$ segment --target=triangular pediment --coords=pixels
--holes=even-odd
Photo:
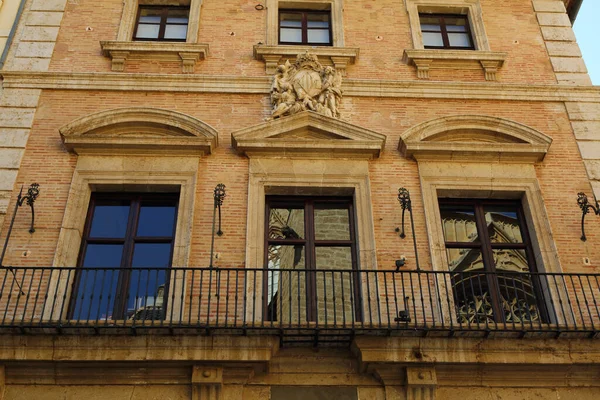
[[[309,111],[305,111],[294,115],[272,120],[231,133],[233,146],[240,154],[269,156],[287,156],[294,155],[327,157],[340,156],[356,158],[377,158],[383,150],[385,143],[386,136],[341,120]]]
[[[168,110],[149,108],[120,108],[100,112],[82,117],[58,129],[67,149],[78,154],[90,153],[99,154],[105,153],[112,154],[117,153],[169,155],[173,154],[184,155],[195,155],[210,154],[218,143],[218,132],[209,125],[195,118],[188,115]]]
[[[526,162],[537,162],[542,161],[550,146],[552,139],[540,132],[525,125],[512,121],[494,117],[465,115],[445,117],[425,122],[409,129],[400,136],[399,149],[405,156],[417,159],[436,159],[481,161],[500,160]]]

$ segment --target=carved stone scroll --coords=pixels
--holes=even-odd
[[[313,111],[323,115],[336,118],[340,117],[339,109],[342,97],[341,85],[342,81],[341,73],[334,68],[329,66],[324,67],[318,60],[318,56],[307,53],[298,55],[296,61],[292,64],[288,61],[278,66],[271,87],[272,119],[295,114],[304,111]]]

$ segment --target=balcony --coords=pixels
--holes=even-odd
[[[503,273],[414,271],[355,271],[349,270],[172,268],[168,269],[144,268],[129,269],[22,267],[7,267],[0,272],[0,334],[84,334],[277,335],[283,344],[349,344],[355,335],[533,338],[555,337],[600,338],[600,274]]]

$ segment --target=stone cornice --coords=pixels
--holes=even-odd
[[[229,93],[268,94],[270,90],[271,78],[266,76],[249,77],[220,75],[181,75],[122,73],[79,73],[2,71],[3,87],[8,88],[66,90],[150,91],[204,93]],[[345,79],[343,83],[344,96],[350,97],[430,98],[451,99],[488,100],[537,101],[571,101],[600,103],[600,86],[536,85],[485,83],[405,81],[385,80]]]
[[[294,60],[300,53],[309,52],[317,56],[320,62],[326,65],[332,65],[344,75],[347,65],[354,64],[359,54],[359,48],[320,46],[306,46],[284,45],[254,45],[254,59],[265,61],[266,74],[275,74],[277,65],[283,60],[286,59]]]

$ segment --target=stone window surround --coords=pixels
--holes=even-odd
[[[405,61],[414,64],[417,68],[418,79],[429,79],[429,70],[438,68],[443,69],[454,68],[459,69],[472,68],[477,65],[484,70],[486,80],[491,81],[496,80],[496,73],[503,65],[507,55],[503,53],[491,51],[485,30],[480,0],[405,0],[410,23],[413,48],[405,50],[404,55]],[[468,15],[471,32],[475,50],[424,49],[419,16],[419,12],[428,12],[440,14],[457,14]]]
[[[298,54],[308,51],[318,56],[321,63],[328,66],[333,66],[344,75],[348,65],[355,63],[359,53],[359,48],[344,48],[343,7],[343,0],[298,0],[294,1],[266,0],[267,18],[267,26],[266,43],[254,46],[254,58],[265,61],[267,74],[275,74],[277,65],[287,59],[293,60]],[[278,20],[279,9],[285,8],[322,10],[331,9],[332,42],[334,46],[288,45],[279,45]]]
[[[124,71],[127,58],[171,60],[182,60],[182,73],[193,73],[196,62],[208,56],[208,44],[198,42],[199,25],[203,0],[125,0],[116,41],[100,41],[103,54],[111,59],[112,71]],[[133,37],[139,4],[148,5],[190,5],[190,10],[186,43],[170,42],[151,42],[133,41]]]
[[[53,267],[74,267],[77,261],[92,191],[180,192],[180,196],[173,249],[172,265],[181,268],[187,266],[190,253],[196,186],[198,175],[199,157],[209,153],[217,143],[218,132],[208,125],[192,117],[171,111],[157,109],[124,108],[105,111],[82,117],[58,129],[67,148],[77,153],[78,157],[70,188],[53,263]],[[74,275],[54,274],[49,281],[49,293],[70,297]],[[167,129],[171,133],[164,136],[164,140],[171,143],[174,138],[175,153],[165,152],[164,146],[153,140],[160,129]],[[185,297],[180,295],[185,289],[182,281],[172,276],[172,286],[178,300]],[[43,319],[58,319],[67,310],[55,309],[45,309]],[[145,140],[143,132],[134,134],[134,144],[128,142],[128,136],[122,134],[124,126],[129,131],[146,132],[151,141]],[[85,140],[86,133],[91,133],[97,140]],[[181,147],[192,148],[185,151],[176,151]],[[178,137],[183,138],[185,142],[179,143]],[[173,310],[178,309],[179,304],[174,304]],[[111,132],[112,126],[117,133]]]

